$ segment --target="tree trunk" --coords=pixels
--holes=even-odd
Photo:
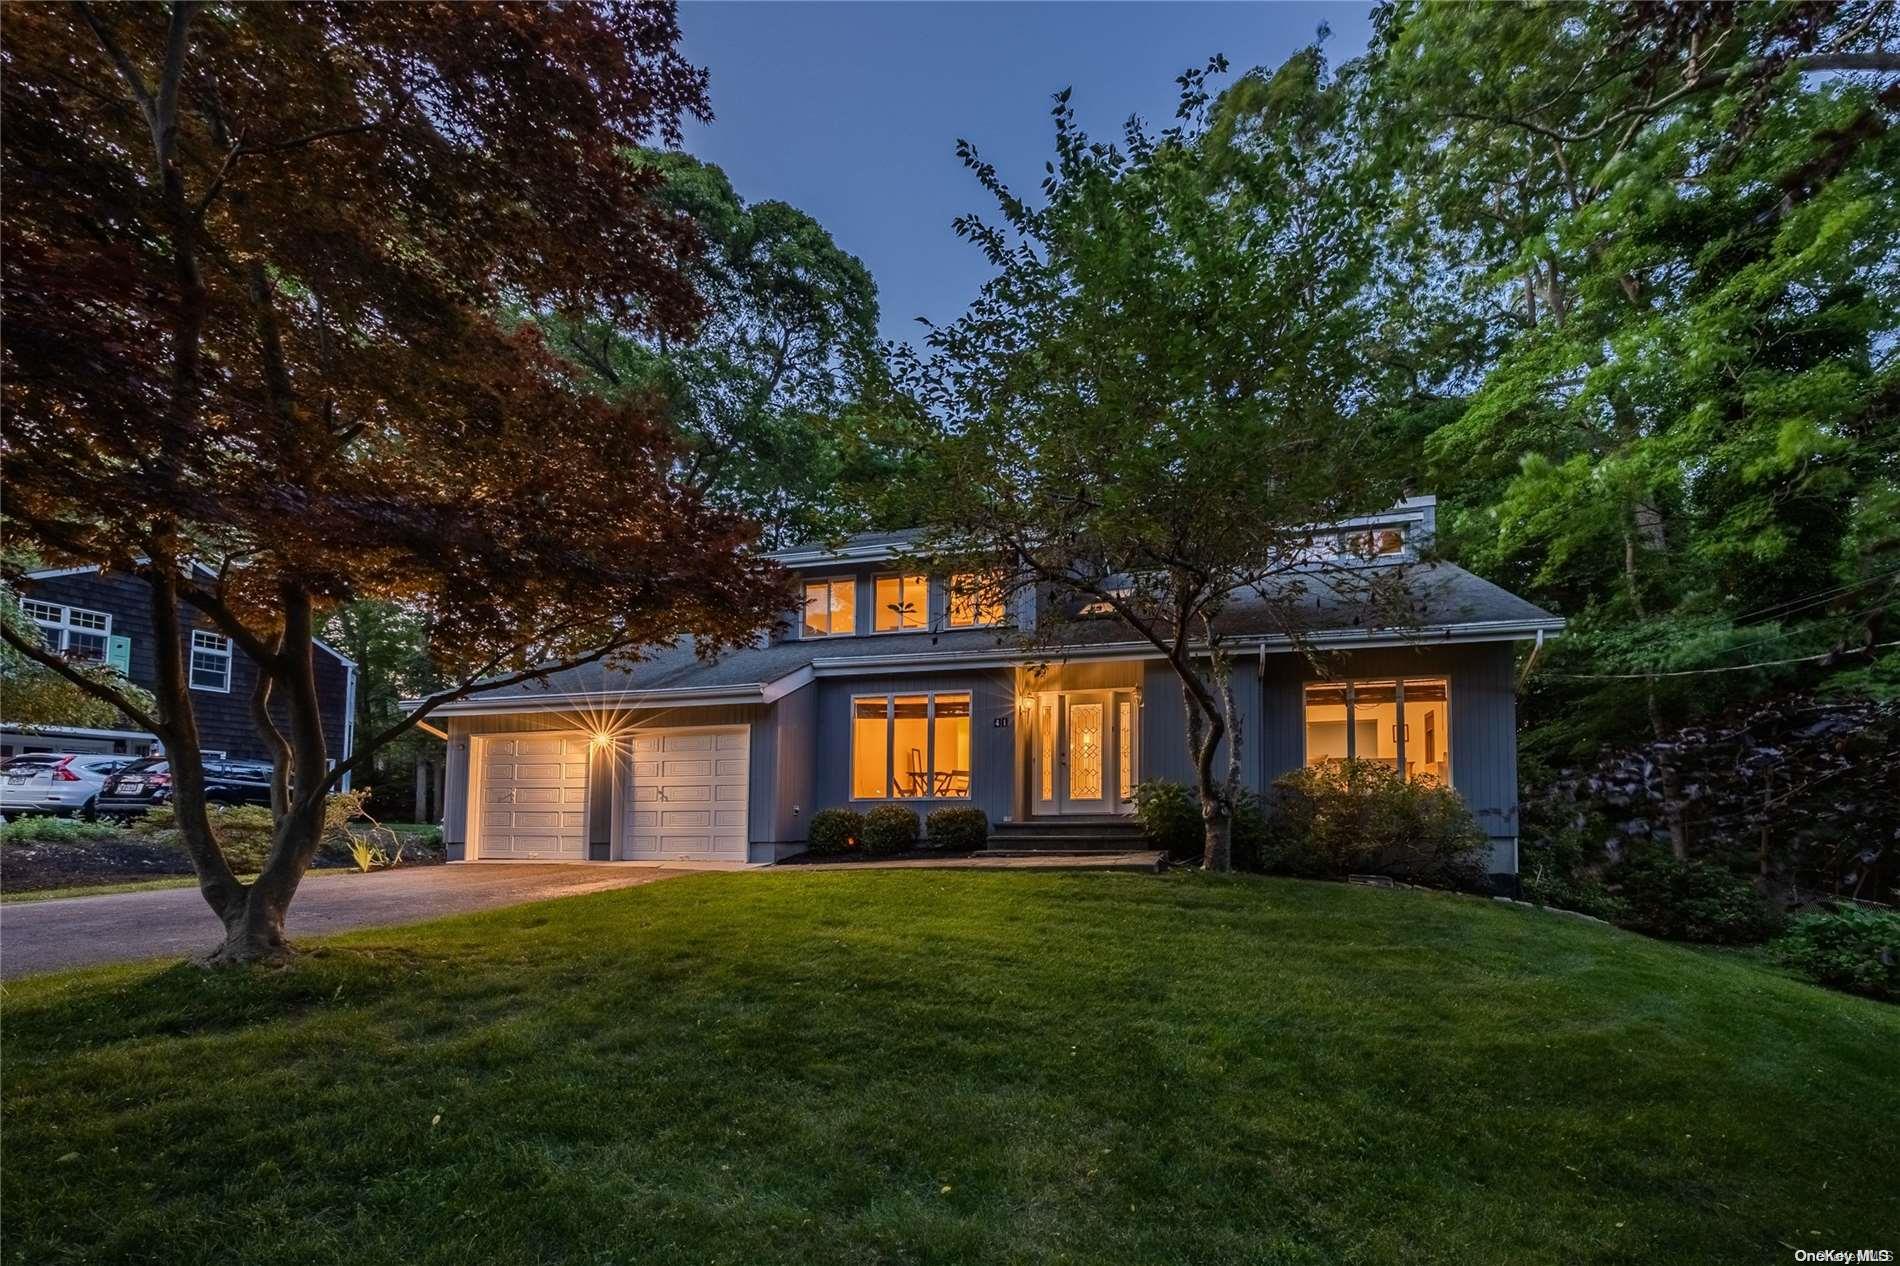
[[[1217,873],[1231,871],[1231,805],[1224,797],[1214,771],[1215,757],[1225,731],[1225,723],[1217,708],[1211,706],[1204,687],[1183,680],[1183,705],[1186,713],[1187,735],[1195,767],[1196,789],[1204,825],[1203,869]]]

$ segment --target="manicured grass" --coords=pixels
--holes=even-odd
[[[56,888],[12,890],[0,891],[0,903],[19,903],[152,890],[196,886],[196,877],[189,875],[169,875],[123,882],[93,885],[80,885]]]
[[[8,985],[2,1078],[7,1262],[905,1262],[1777,1262],[1797,1247],[1900,1247],[1900,1009],[1826,992],[1747,961],[1728,961],[1555,916],[1465,898],[1257,879],[892,871],[716,874],[337,939],[282,973],[208,975],[184,966],[92,969]]]

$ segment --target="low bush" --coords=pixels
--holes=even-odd
[[[27,816],[0,825],[0,844],[104,842],[123,838],[125,831],[123,827],[108,822],[88,822],[76,819]]]
[[[848,809],[832,808],[819,811],[812,816],[808,828],[808,852],[819,855],[832,855],[860,851],[864,846],[865,819],[863,814]]]
[[[1317,766],[1295,771],[1276,779],[1261,863],[1267,871],[1296,875],[1338,877],[1369,873],[1419,885],[1466,890],[1483,888],[1488,870],[1489,843],[1463,802],[1450,788],[1431,782],[1406,781],[1388,763],[1368,761],[1327,761]]]
[[[208,806],[209,822],[234,873],[251,874],[261,870],[269,854],[275,817],[268,807],[255,805]],[[367,791],[335,792],[327,798],[318,855],[357,863],[357,830],[351,826],[364,820]],[[150,809],[133,824],[137,833],[183,850],[173,804],[161,804]],[[367,824],[378,840],[382,852],[377,865],[395,865],[401,860],[403,844],[370,819]]]
[[[1199,861],[1205,854],[1205,828],[1197,793],[1180,784],[1157,779],[1143,782],[1135,788],[1136,816],[1151,847],[1164,851],[1175,861]],[[1259,796],[1243,788],[1238,794],[1233,810],[1230,839],[1233,866],[1241,870],[1260,870],[1269,832],[1267,815]]]
[[[989,833],[989,822],[985,813],[980,809],[964,807],[946,807],[932,810],[925,819],[926,830],[930,846],[941,850],[978,851],[986,846]]]
[[[261,870],[269,852],[274,821],[271,810],[265,806],[242,805],[223,806],[211,805],[207,811],[211,827],[232,870],[239,874],[252,874]],[[133,822],[134,830],[139,834],[182,850],[184,846],[176,821],[175,805],[168,803],[155,806]]]
[[[1627,923],[1630,913],[1628,905],[1610,891],[1598,877],[1585,875],[1567,876],[1547,867],[1535,867],[1520,877],[1524,899],[1540,905],[1581,913],[1613,923]]]
[[[864,838],[866,851],[881,854],[900,852],[916,847],[920,832],[920,824],[917,812],[905,806],[885,803],[872,809],[864,816]]]
[[[1806,914],[1796,918],[1771,948],[1776,958],[1825,985],[1878,998],[1900,1001],[1900,913],[1847,906],[1832,912]]]
[[[1666,939],[1719,944],[1754,944],[1770,939],[1782,925],[1781,913],[1748,882],[1715,865],[1702,862],[1685,862],[1661,854],[1636,856],[1615,870],[1616,894],[1627,909],[1619,922],[1630,929]]]
[[[1142,782],[1135,789],[1136,816],[1143,828],[1147,841],[1153,848],[1164,851],[1174,860],[1187,860],[1203,856],[1205,835],[1202,817],[1196,797],[1180,784],[1157,779]]]

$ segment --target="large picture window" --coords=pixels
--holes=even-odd
[[[877,577],[874,586],[874,629],[879,632],[907,631],[925,628],[928,620],[927,579],[920,575],[887,575]]]
[[[1306,764],[1348,759],[1386,763],[1408,779],[1450,785],[1448,681],[1443,677],[1309,683],[1305,690]]]
[[[854,698],[852,706],[851,794],[855,799],[916,798],[968,799],[971,785],[971,695],[965,694],[910,694]]]
[[[802,636],[809,638],[855,634],[855,579],[847,577],[806,584]]]

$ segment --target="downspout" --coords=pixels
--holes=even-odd
[[[1531,654],[1527,660],[1518,682],[1518,688],[1521,690],[1528,680],[1540,652],[1543,646],[1546,632],[1541,628],[1536,631],[1535,643]]]
[[[347,762],[354,753],[355,723],[355,712],[358,684],[358,667],[351,663],[346,669],[346,693],[345,698],[342,761]],[[353,771],[345,774],[339,785],[339,790],[347,792],[351,789]]]

